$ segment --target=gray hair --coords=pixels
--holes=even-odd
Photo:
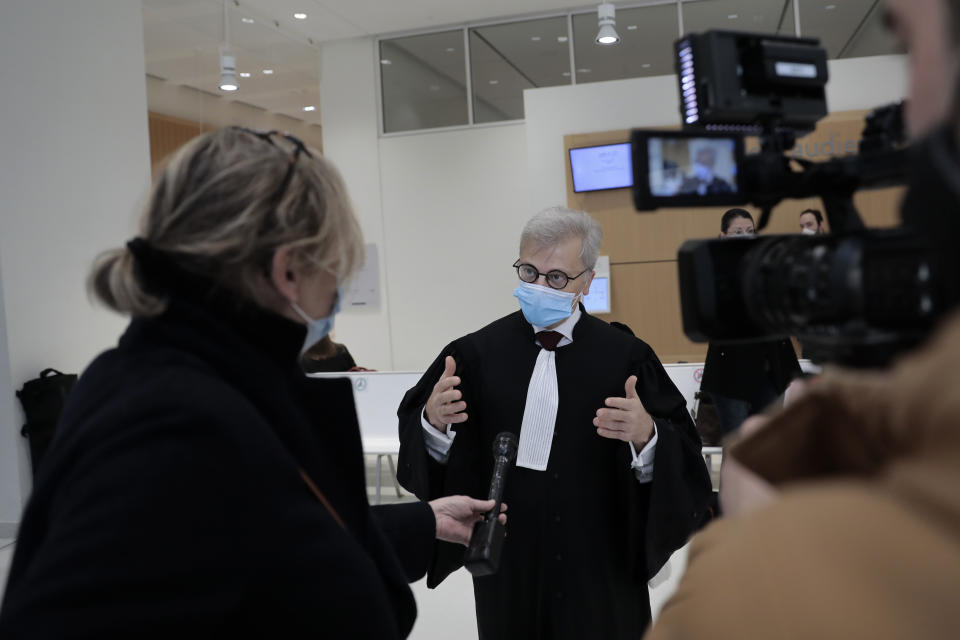
[[[335,167],[314,150],[295,156],[293,144],[281,135],[261,136],[244,129],[232,127],[205,134],[184,145],[171,159],[156,182],[140,222],[140,236],[156,249],[173,256],[178,265],[262,305],[266,299],[266,277],[274,252],[282,246],[291,246],[293,263],[307,271],[324,270],[334,274],[340,283],[360,267],[363,257],[362,235],[342,179]],[[166,307],[167,299],[148,291],[128,247],[107,251],[97,257],[87,283],[91,295],[115,311],[140,316],[159,315]],[[284,178],[292,167],[290,178],[282,193]]]
[[[585,268],[592,270],[595,266],[602,241],[602,228],[587,212],[573,210],[560,206],[555,206],[543,210],[532,217],[525,225],[520,238],[520,248],[521,254],[525,246],[547,247],[552,246],[569,237],[576,237],[582,239],[581,259]]]

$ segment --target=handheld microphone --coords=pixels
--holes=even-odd
[[[494,465],[488,498],[495,501],[494,507],[486,514],[482,520],[475,523],[470,542],[465,556],[464,565],[473,576],[484,576],[497,573],[505,534],[505,526],[498,521],[507,474],[516,457],[517,451],[517,437],[511,432],[501,432],[496,438],[493,445]]]

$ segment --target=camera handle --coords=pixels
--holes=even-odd
[[[752,203],[762,210],[757,225],[757,232],[767,227],[773,208],[785,198],[801,198],[816,196],[821,198],[832,233],[845,234],[863,231],[865,226],[853,203],[853,195],[860,183],[858,170],[847,158],[820,163],[800,158],[790,158],[785,155],[796,143],[796,131],[779,128],[775,120],[763,123],[760,139],[761,151],[755,158],[756,173],[760,179],[759,184],[754,185],[757,195]],[[797,171],[791,168],[791,163],[798,166],[803,170]]]

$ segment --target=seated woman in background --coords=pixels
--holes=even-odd
[[[334,342],[328,335],[306,350],[301,357],[300,364],[305,373],[332,372],[340,372],[360,370],[367,371],[367,369],[358,367],[345,345]]]
[[[435,538],[467,544],[473,524],[494,503],[460,496],[373,509],[368,505],[360,434],[349,380],[310,379],[298,368],[298,356],[328,333],[339,296],[338,287],[360,265],[363,242],[341,178],[332,165],[293,137],[229,127],[194,139],[179,151],[159,177],[142,220],[140,237],[99,257],[90,277],[90,290],[105,306],[133,317],[117,348],[102,353],[87,369],[72,392],[23,517],[0,618],[0,637],[13,638],[341,637],[386,639],[407,637],[416,616],[415,602],[407,583],[424,575]]]
[[[705,445],[717,444],[722,437],[737,429],[749,415],[762,411],[781,395],[792,380],[802,373],[792,344],[789,338],[742,344],[709,344],[700,389],[708,394],[716,409],[720,430],[719,434],[701,434]],[[721,220],[721,238],[753,237],[755,230],[753,218],[746,210],[737,208],[726,211]]]

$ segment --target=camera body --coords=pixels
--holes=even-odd
[[[903,184],[908,159],[899,104],[875,110],[868,118],[857,154],[816,163],[787,155],[799,135],[812,131],[827,111],[825,88],[828,77],[825,52],[815,39],[714,31],[685,36],[675,43],[683,131],[633,130],[632,135],[634,205],[640,211],[676,207],[755,205],[761,209],[758,230],[767,224],[772,208],[785,198],[821,197],[833,235],[815,237],[796,235],[686,241],[680,248],[678,258],[683,325],[686,335],[693,341],[744,342],[796,335],[811,359],[863,366],[879,366],[926,335],[943,304],[937,295],[937,274],[930,248],[922,238],[905,230],[867,230],[852,203],[855,190]],[[760,152],[746,155],[744,137],[759,136]]]

